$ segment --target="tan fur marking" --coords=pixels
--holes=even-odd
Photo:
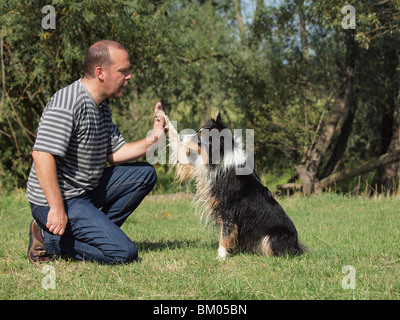
[[[193,141],[187,141],[189,142],[185,143],[185,148],[186,146],[189,150],[190,149],[194,150],[199,151],[200,149],[198,145],[198,144]]]
[[[231,232],[227,237],[223,237],[222,225],[221,224],[221,229],[219,245],[227,250],[230,248],[234,248],[236,246],[237,242],[237,236],[238,234],[237,225],[235,224]]]
[[[273,252],[270,245],[269,236],[265,236],[261,242],[259,248],[260,253],[264,255],[273,256]]]
[[[192,171],[193,169],[192,165],[178,163],[176,169],[175,174],[175,178],[177,182],[182,183],[183,181],[191,179],[192,175]]]
[[[212,198],[210,206],[211,209],[215,209],[219,204],[219,202],[216,198]]]

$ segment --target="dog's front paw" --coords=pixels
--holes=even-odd
[[[165,119],[165,123],[164,128],[165,133],[168,133],[169,129],[169,122],[168,118],[163,110],[158,110],[154,113],[154,117],[157,121],[161,121],[162,117],[163,118]]]
[[[227,255],[227,251],[224,247],[220,246],[218,250],[218,254],[217,259],[223,261],[226,259]]]
[[[165,114],[163,110],[157,110],[154,114],[154,118],[158,120],[159,122],[161,119],[161,118],[165,117]]]

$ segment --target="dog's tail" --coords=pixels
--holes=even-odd
[[[296,241],[298,240],[293,238],[287,239],[285,236],[284,238],[276,237],[265,236],[261,242],[260,249],[261,253],[270,256],[278,256],[285,255],[294,256],[309,252],[309,249],[303,243]]]
[[[309,248],[307,246],[300,242],[298,242],[299,249],[303,252],[300,253],[305,253],[310,252]]]

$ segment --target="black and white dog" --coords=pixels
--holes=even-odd
[[[203,215],[208,221],[213,220],[219,225],[221,230],[219,244],[218,255],[219,259],[225,259],[230,248],[238,247],[242,249],[272,256],[286,255],[299,255],[308,249],[298,241],[298,233],[292,221],[253,171],[245,175],[237,175],[237,169],[245,164],[247,157],[240,140],[234,137],[229,129],[223,125],[220,113],[193,135],[179,135],[163,111],[157,111],[156,117],[165,117],[169,140],[171,162],[176,165],[176,177],[178,181],[194,180],[196,184],[195,200]]]

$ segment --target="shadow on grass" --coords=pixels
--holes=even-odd
[[[218,242],[207,241],[197,240],[183,240],[164,240],[142,241],[135,242],[136,247],[138,248],[139,252],[147,252],[169,250],[188,249],[199,248],[217,250],[219,246]],[[233,256],[248,255],[260,255],[258,252],[251,250],[237,247],[229,250],[229,255]],[[290,256],[292,255],[283,254],[279,256],[274,256],[274,258],[286,258],[286,259],[299,257],[304,255],[309,252],[306,252],[301,254]]]
[[[152,241],[142,241],[134,242],[139,251],[144,251],[148,252],[151,251],[172,250],[190,248],[217,248],[218,244],[216,243],[206,242],[199,240],[156,240]]]

